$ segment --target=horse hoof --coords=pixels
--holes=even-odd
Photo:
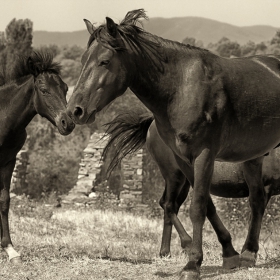
[[[22,262],[22,260],[20,256],[16,256],[18,257],[15,257],[11,259],[10,260],[11,263],[17,265],[21,264]]]
[[[185,270],[181,272],[180,279],[178,280],[199,280],[200,278],[200,273],[197,271],[185,271]]]
[[[160,254],[159,254],[161,258],[171,258],[171,253],[169,252],[160,252]]]
[[[247,250],[245,250],[240,256],[240,266],[243,267],[251,267],[255,266],[257,257],[257,253],[251,252]]]
[[[225,269],[232,269],[236,268],[240,266],[240,258],[239,254],[237,255],[235,255],[231,257],[223,258],[223,263],[222,267]]]

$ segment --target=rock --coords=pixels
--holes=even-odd
[[[90,198],[96,198],[97,196],[95,192],[91,192],[88,196]]]

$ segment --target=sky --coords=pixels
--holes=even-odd
[[[264,25],[268,25],[276,27],[280,27],[280,0],[170,0],[0,0],[0,31],[4,31],[6,27],[13,18],[20,19],[29,18],[33,23],[33,30],[38,31],[74,31],[86,29],[83,20],[85,18],[98,24],[104,23],[105,17],[110,17],[117,23],[122,20],[127,12],[134,9],[144,8],[147,13],[148,17],[163,17],[167,18],[176,17],[194,16],[207,18],[239,26]]]

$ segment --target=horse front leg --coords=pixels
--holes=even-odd
[[[207,207],[207,217],[212,226],[216,233],[219,241],[222,246],[223,254],[222,253],[223,259],[223,268],[228,269],[236,268],[240,266],[239,254],[234,248],[232,244],[232,239],[230,234],[217,214],[216,209],[211,198],[210,193],[209,195]],[[181,169],[184,173],[191,185],[194,186],[194,172],[192,168],[178,157],[176,157],[177,162]]]
[[[10,183],[16,160],[12,160],[5,166],[0,168],[0,206],[1,228],[1,245],[8,255],[9,259],[12,263],[21,263],[21,258],[19,253],[14,250],[11,240],[10,236],[8,216],[10,203]]]
[[[192,241],[191,237],[187,233],[184,228],[177,216],[179,210],[181,205],[187,197],[189,190],[190,185],[181,171],[177,170],[176,172],[172,173],[172,177],[167,177],[165,172],[165,189],[162,197],[160,200],[160,205],[164,211],[164,222],[160,255],[161,257],[166,256],[170,256],[170,246],[172,229],[172,225],[174,225],[179,235],[181,241],[181,245],[184,250],[189,247]]]
[[[257,253],[259,249],[259,238],[261,227],[262,220],[265,209],[268,201],[270,197],[267,197],[264,187],[262,177],[262,171],[263,157],[261,157],[256,159],[248,161],[243,164],[244,176],[249,188],[249,201],[251,209],[251,213],[249,229],[245,243],[242,249],[241,256],[241,266],[247,267],[254,266],[256,262],[257,257]]]
[[[215,155],[208,149],[204,149],[201,153],[196,159],[194,165],[194,180],[193,197],[191,202],[190,211],[190,215],[191,221],[193,225],[193,240],[191,248],[189,252],[189,260],[187,264],[184,268],[181,274],[180,280],[199,280],[200,270],[201,264],[203,260],[202,241],[202,231],[206,216],[208,200],[210,195],[210,187],[214,166]]]

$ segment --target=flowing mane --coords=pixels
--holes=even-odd
[[[148,32],[143,29],[141,19],[149,20],[144,10],[145,9],[139,9],[128,12],[123,20],[117,25],[117,29],[123,41],[126,42],[130,49],[139,55],[141,55],[149,65],[146,66],[152,73],[152,69],[149,69],[149,66],[155,67],[157,71],[162,73],[164,70],[163,63],[168,62],[167,56],[164,48],[170,48],[174,50],[187,51],[191,50],[204,51],[208,52],[208,50],[170,40],[159,37]],[[107,32],[105,24],[102,24],[94,30],[89,39],[87,46],[88,49],[95,39],[105,47],[117,51],[125,51],[127,50],[122,41],[118,38],[113,37]]]
[[[160,38],[151,34],[147,32],[141,27],[136,24],[142,25],[140,19],[148,19],[147,15],[143,9],[139,9],[128,12],[125,17],[117,27],[117,29],[120,35],[122,40],[136,53],[142,56],[150,65],[154,67],[161,72],[163,72],[163,62],[167,62],[167,58],[161,46],[160,42]],[[112,49],[116,51],[125,51],[127,50],[124,46],[122,41],[109,35],[104,24],[98,27],[93,33],[90,37],[88,43],[88,48],[92,43],[95,39],[105,47]]]
[[[18,56],[16,61],[10,71],[6,66],[2,68],[0,74],[0,85],[3,85],[29,75],[33,75],[36,76],[44,72],[54,73],[59,75],[61,70],[61,65],[57,62],[53,62],[53,56],[51,53],[44,51],[33,51],[30,56]],[[28,63],[30,58],[36,68],[36,75],[30,67]]]

